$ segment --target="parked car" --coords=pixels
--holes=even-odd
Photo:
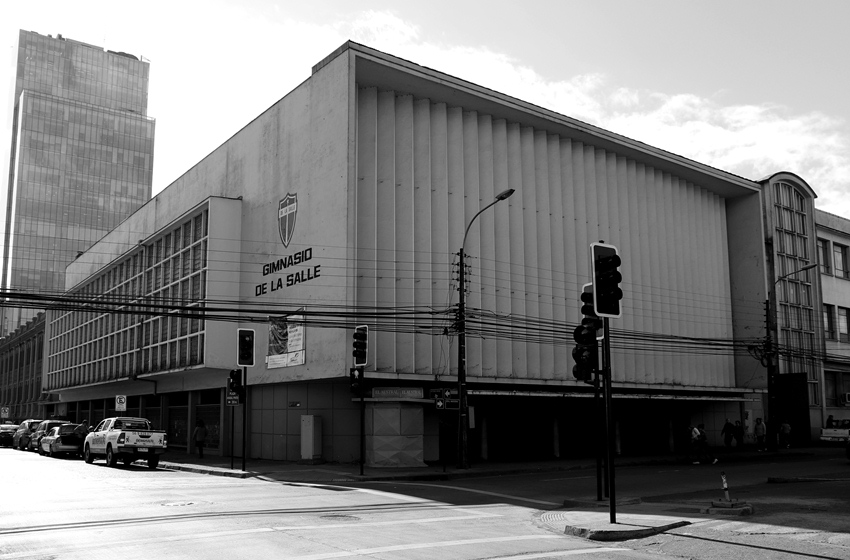
[[[23,450],[29,449],[28,448],[32,433],[36,430],[37,426],[43,421],[40,419],[27,419],[22,421],[18,429],[13,437],[13,447]]]
[[[87,428],[80,425],[68,423],[53,427],[41,438],[39,446],[39,453],[43,455],[54,457],[60,454],[69,454],[75,456],[82,456],[82,447]]]
[[[10,447],[13,445],[14,435],[17,430],[19,426],[18,424],[0,424],[0,446],[6,447]]]
[[[98,457],[105,457],[108,466],[115,467],[120,459],[128,466],[138,459],[146,459],[149,468],[155,469],[159,463],[160,455],[167,451],[167,436],[165,431],[154,429],[150,421],[144,418],[126,417],[105,418],[86,436],[84,444],[84,456],[85,462],[90,464]]]
[[[38,451],[41,439],[48,431],[54,427],[71,423],[66,420],[43,420],[36,428],[30,438],[30,443],[28,449],[32,451]]]

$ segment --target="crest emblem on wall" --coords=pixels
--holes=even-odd
[[[288,247],[293,235],[296,221],[297,209],[297,194],[288,193],[279,203],[279,231],[284,247]]]

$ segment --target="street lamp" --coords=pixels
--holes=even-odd
[[[776,322],[771,320],[774,315],[771,311],[771,298],[769,293],[765,306],[766,334],[764,353],[768,376],[768,391],[767,426],[767,444],[771,449],[775,449],[777,429],[780,421],[778,391],[778,366],[775,361],[776,353],[773,348],[772,335],[773,326]],[[817,262],[805,266],[781,276],[774,282],[772,291],[775,296],[775,288],[780,281],[788,277],[817,267]]]
[[[479,215],[499,202],[508,198],[514,193],[515,189],[508,189],[497,194],[494,200],[476,213],[467,225],[459,253],[459,298],[457,324],[458,332],[458,396],[459,402],[458,417],[457,468],[464,469],[469,469],[468,450],[468,433],[469,427],[468,404],[466,392],[466,352],[465,329],[465,278],[464,247],[472,224]]]

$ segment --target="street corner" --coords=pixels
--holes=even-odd
[[[253,473],[239,470],[233,470],[220,467],[200,465],[168,462],[163,461],[159,463],[158,467],[163,469],[196,473],[217,476],[221,476],[235,478],[249,478]],[[137,464],[146,464],[143,460]]]
[[[608,511],[591,511],[557,510],[543,513],[540,517],[540,522],[554,532],[595,541],[607,542],[622,541],[643,538],[661,533],[673,529],[689,525],[691,521],[666,516],[646,515],[637,516],[633,515],[619,515],[616,523],[612,523]]]

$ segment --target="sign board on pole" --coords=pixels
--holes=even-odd
[[[240,403],[239,393],[229,390],[226,397],[226,406],[238,406]]]
[[[127,397],[124,395],[116,395],[115,400],[115,408],[116,412],[125,412],[127,409]]]

